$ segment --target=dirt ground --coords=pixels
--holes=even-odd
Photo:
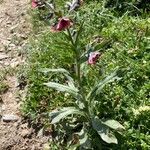
[[[20,111],[20,107],[21,101],[25,95],[25,88],[22,89],[18,88],[17,71],[19,67],[24,65],[26,61],[25,62],[25,57],[24,52],[28,43],[28,38],[30,35],[31,27],[29,19],[28,10],[30,7],[30,0],[0,0],[0,73],[5,72],[3,83],[5,83],[8,87],[8,89],[0,94],[0,150],[43,150],[47,142],[49,137],[44,136],[40,136],[35,133],[35,129],[31,128],[28,124],[21,115]]]

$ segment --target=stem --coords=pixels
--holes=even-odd
[[[71,33],[69,29],[67,29],[68,35],[70,39],[72,45],[75,51],[76,51],[76,47],[78,46],[76,46],[71,34]]]
[[[88,104],[85,97],[84,90],[82,86],[81,77],[81,71],[80,56],[80,50],[79,52],[77,48],[78,44],[78,36],[75,41],[74,41],[70,31],[71,30],[67,29],[68,35],[69,38],[73,47],[73,50],[75,54],[75,58],[76,70],[76,74],[77,82],[79,90],[82,95],[83,100],[82,98],[82,100],[87,110],[88,110]]]
[[[82,86],[81,83],[81,77],[80,72],[81,74],[80,67],[80,63],[78,59],[78,56],[75,57],[77,57],[76,60],[76,73],[78,84],[80,90]]]

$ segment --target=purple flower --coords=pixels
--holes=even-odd
[[[70,27],[70,25],[71,27],[73,23],[72,22],[69,18],[62,17],[64,18],[60,18],[57,24],[51,28],[51,31],[54,32],[58,32],[66,29]]]
[[[97,61],[101,54],[100,53],[100,52],[95,51],[97,52],[92,52],[89,54],[88,63],[88,64],[92,65],[90,64],[96,64]]]

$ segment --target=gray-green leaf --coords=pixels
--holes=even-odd
[[[50,72],[61,73],[70,74],[68,71],[63,68],[54,69],[44,68],[45,69],[40,69],[41,72],[46,73]]]
[[[104,124],[109,127],[116,130],[124,130],[125,129],[118,121],[109,119],[104,121],[103,120],[103,124]]]
[[[101,91],[107,83],[112,82],[116,79],[119,80],[120,79],[117,75],[117,71],[115,71],[112,73],[103,80],[98,83],[90,92],[87,97],[87,98],[92,100],[93,97],[101,92]]]
[[[51,112],[50,111],[51,124],[53,124],[57,123],[62,119],[63,119],[69,115],[74,114],[83,115],[84,117],[84,113],[83,112],[79,110],[74,107],[66,107],[64,108],[63,108],[59,110],[55,110]]]
[[[45,85],[52,88],[62,92],[66,92],[70,94],[76,98],[77,98],[79,94],[78,93],[78,89],[77,88],[68,86],[53,82],[47,82],[49,83],[44,83],[44,85]]]
[[[109,128],[105,125],[96,117],[92,120],[92,125],[94,129],[95,129],[102,139],[103,140],[108,143],[111,144],[109,143],[113,143],[117,144],[118,143],[117,139],[114,135],[109,132]]]

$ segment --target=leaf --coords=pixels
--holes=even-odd
[[[91,101],[94,96],[99,94],[106,84],[114,81],[115,80],[119,80],[120,79],[117,75],[117,71],[115,71],[112,73],[103,80],[99,82],[100,83],[96,85],[91,91],[88,95],[87,98],[89,99],[90,97]]]
[[[68,84],[70,88],[71,87],[75,88],[74,81],[72,77],[71,77],[67,74],[65,74],[65,76],[68,80]]]
[[[120,79],[117,75],[117,71],[115,71],[108,76],[102,81],[99,83],[97,87],[98,87],[96,91],[96,94],[99,94],[102,89],[103,89],[106,84],[114,81],[115,80],[119,80]]]
[[[68,71],[62,68],[56,69],[52,69],[46,68],[44,69],[40,69],[41,72],[46,73],[50,72],[61,73],[70,74]]]
[[[101,50],[99,51],[103,52],[107,49],[104,48],[111,44],[112,40],[104,40],[106,41],[102,41],[102,43],[97,43],[96,47],[95,45],[95,50]]]
[[[118,143],[117,139],[114,135],[109,132],[109,128],[105,125],[96,117],[92,120],[92,125],[94,129],[95,129],[102,139],[103,140],[108,143],[111,144],[109,143],[113,143],[117,144]]]
[[[83,20],[76,35],[75,41],[75,45],[78,45],[79,39],[79,37],[83,29],[84,22]]]
[[[53,82],[47,82],[49,83],[44,83],[44,85],[45,85],[52,88],[62,92],[66,92],[70,94],[76,98],[79,96],[78,91],[78,89],[77,88],[68,86]]]
[[[90,149],[91,147],[91,143],[89,139],[88,138],[87,130],[83,127],[80,132],[76,133],[74,133],[78,135],[78,143],[69,147],[69,150],[74,150],[78,148],[79,146],[79,149]]]
[[[66,70],[64,68],[54,69],[50,69],[47,68],[39,70],[44,73],[52,72],[57,73],[63,73],[64,75],[68,80],[68,85],[71,87],[76,87],[74,85],[74,81],[72,77],[68,75],[71,74]]]
[[[50,118],[52,119],[51,124],[53,124],[57,123],[62,119],[63,119],[69,115],[74,114],[76,114],[84,116],[84,113],[83,112],[79,110],[74,107],[67,107],[63,108],[59,110],[55,110],[50,113]]]
[[[109,127],[116,130],[124,130],[125,129],[118,121],[109,119],[105,121],[103,121],[103,125],[104,124]]]
[[[77,133],[79,136],[79,141],[80,145],[84,144],[88,139],[88,136],[86,130],[84,128],[78,133]]]

